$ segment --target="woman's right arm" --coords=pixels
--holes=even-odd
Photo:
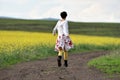
[[[55,36],[57,28],[58,21],[57,23],[53,29],[52,34]]]

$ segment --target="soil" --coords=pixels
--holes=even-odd
[[[57,57],[50,57],[45,59],[34,61],[26,62],[17,64],[12,66],[8,68],[2,69],[0,71],[0,80],[120,80],[120,75],[111,75],[113,76],[104,73],[100,71],[95,68],[91,68],[87,66],[87,62],[92,59],[96,57],[98,57],[102,55],[109,54],[109,51],[98,51],[94,52],[86,52],[78,54],[70,54],[69,57],[69,63],[68,61],[69,66],[67,67],[61,66],[63,67],[57,67],[57,61],[56,63]]]

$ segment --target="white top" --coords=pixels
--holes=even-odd
[[[60,36],[64,34],[65,36],[69,36],[68,25],[68,21],[67,20],[61,21],[63,20],[59,20],[53,30],[53,34],[56,34],[56,29],[58,32],[59,37]]]

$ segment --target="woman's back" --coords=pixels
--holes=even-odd
[[[57,23],[56,28],[57,26],[58,34],[59,36],[63,35],[63,34],[67,36],[69,35],[68,28],[68,24],[67,20],[59,20]]]

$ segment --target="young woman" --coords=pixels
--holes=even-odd
[[[58,51],[58,57],[57,61],[58,63],[58,67],[61,67],[62,63],[61,65],[62,54],[64,53],[64,66],[67,67],[68,67],[68,49],[69,51],[72,47],[73,49],[73,45],[71,40],[69,36],[68,23],[67,19],[66,21],[67,14],[68,13],[64,11],[60,13],[60,15],[62,19],[58,20],[57,24],[56,25],[53,30],[53,35],[57,34],[56,33],[56,29],[58,32],[58,36],[56,41],[55,50],[56,51]]]

